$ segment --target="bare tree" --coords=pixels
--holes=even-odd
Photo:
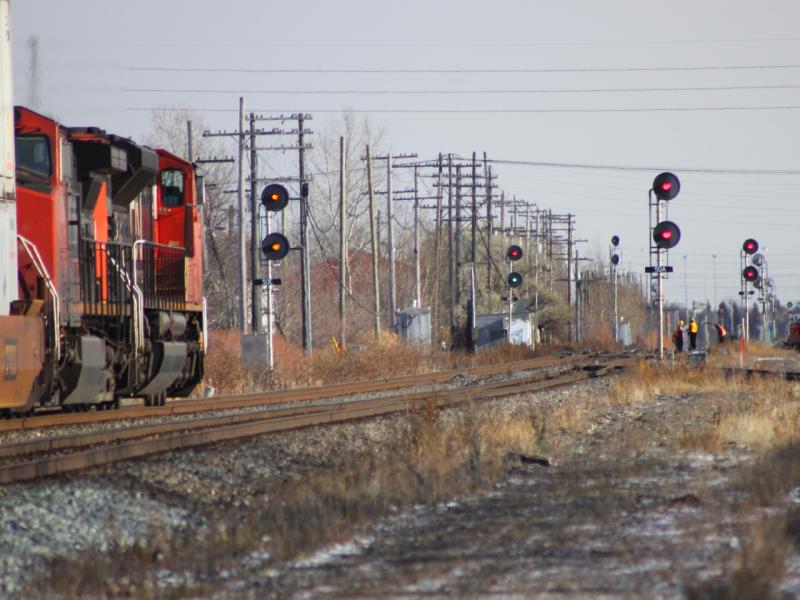
[[[316,340],[325,340],[338,333],[338,304],[329,300],[337,296],[340,283],[339,254],[340,213],[339,202],[339,137],[345,137],[347,151],[346,224],[349,270],[345,285],[348,296],[349,329],[355,333],[362,328],[361,324],[370,314],[371,280],[369,238],[368,205],[365,163],[361,160],[366,145],[378,146],[383,136],[382,132],[373,128],[366,117],[360,118],[351,112],[345,112],[321,131],[315,132],[312,151],[307,154],[311,180],[309,200],[309,238],[312,248],[311,290],[312,296],[312,317]],[[294,339],[299,327],[299,307],[295,285],[300,283],[291,275],[292,261],[288,257],[277,309],[281,332]]]
[[[209,307],[209,319],[212,326],[232,328],[236,325],[237,305],[237,270],[236,221],[233,217],[233,203],[225,193],[234,180],[234,166],[226,163],[199,165],[198,172],[204,175],[205,195],[203,211],[204,240],[206,249],[205,276],[205,289]],[[203,118],[189,107],[179,106],[153,110],[150,133],[146,137],[146,143],[157,148],[162,148],[185,158],[195,160],[199,157],[221,156],[232,152],[217,138],[202,138],[202,132],[208,128]],[[188,157],[188,122],[192,123],[193,132],[192,147],[193,157]]]

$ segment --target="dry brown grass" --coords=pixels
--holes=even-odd
[[[440,501],[459,493],[487,487],[503,473],[503,457],[510,453],[531,453],[537,448],[537,433],[534,419],[491,416],[474,408],[463,412],[451,413],[444,417],[435,409],[419,411],[409,417],[402,440],[390,453],[391,458],[371,458],[336,472],[323,471],[288,485],[281,493],[282,502],[269,505],[247,525],[247,530],[256,531],[265,527],[270,539],[270,548],[276,557],[287,558],[327,542],[349,536],[358,525],[385,514],[393,508]]]
[[[626,404],[641,402],[653,397],[691,395],[697,396],[699,401],[714,403],[720,407],[715,422],[700,430],[693,429],[676,437],[671,446],[675,450],[701,448],[707,451],[718,451],[731,444],[762,450],[786,443],[800,436],[800,385],[775,378],[746,380],[738,377],[727,377],[718,369],[691,367],[681,363],[671,367],[641,361],[632,369],[613,381],[609,395],[610,401]]]
[[[800,387],[796,383],[773,379],[757,379],[737,384],[735,394],[721,395],[714,399],[720,403],[720,413],[715,423],[704,434],[703,442],[700,446],[709,451],[718,451],[730,444],[741,446],[761,451],[788,443],[800,437]]]
[[[752,365],[762,358],[773,359],[781,359],[796,360],[800,358],[796,350],[784,348],[779,346],[763,344],[762,342],[754,341],[746,342],[745,349],[743,358],[745,365]],[[708,355],[709,365],[716,366],[738,366],[740,363],[740,346],[738,340],[719,346],[712,347]]]
[[[146,542],[127,548],[117,546],[100,556],[93,552],[88,556],[54,561],[43,587],[47,596],[73,597],[130,595],[136,597],[154,597],[160,595],[155,586],[154,573],[158,568],[213,573],[236,562],[238,558],[257,548],[266,548],[274,559],[293,557],[322,545],[351,536],[358,527],[393,510],[421,503],[427,504],[450,498],[460,493],[488,487],[504,473],[504,458],[509,454],[528,454],[537,451],[540,437],[540,418],[531,413],[503,414],[489,408],[473,406],[465,409],[442,412],[432,407],[411,413],[399,425],[402,429],[397,441],[383,451],[351,459],[344,458],[340,468],[323,468],[305,473],[301,478],[278,483],[249,499],[249,509],[245,512],[218,506],[216,528],[204,538],[167,532],[154,524],[153,533]],[[174,597],[206,595],[201,589],[175,591]]]
[[[384,332],[377,341],[369,331],[351,341],[344,352],[337,352],[332,345],[316,348],[310,358],[305,356],[301,348],[287,342],[280,336],[275,336],[275,370],[271,375],[262,369],[252,367],[241,359],[239,333],[234,331],[216,330],[211,333],[205,365],[206,375],[198,393],[203,394],[206,387],[213,387],[217,394],[249,393],[269,389],[288,389],[342,382],[384,378],[433,371],[510,362],[554,354],[565,350],[574,351],[596,350],[600,348],[556,346],[542,346],[535,351],[523,346],[502,345],[472,354],[465,351],[442,351],[426,345],[407,344],[393,334]]]
[[[639,402],[658,396],[690,394],[707,394],[711,393],[726,394],[735,393],[741,389],[743,381],[737,378],[727,378],[720,371],[698,367],[692,367],[680,362],[674,366],[646,361],[639,361],[636,365],[614,380],[609,395],[614,401],[627,404]]]
[[[757,521],[749,526],[741,549],[730,570],[721,577],[690,586],[685,590],[688,600],[774,600],[782,597],[778,585],[785,571],[786,561],[791,549],[791,543],[786,534],[786,520],[782,517],[764,518]]]

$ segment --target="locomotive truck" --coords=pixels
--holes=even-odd
[[[0,414],[24,414],[39,406],[59,406],[66,410],[118,407],[122,397],[142,397],[146,405],[162,405],[167,395],[187,396],[202,378],[206,339],[206,316],[202,285],[202,184],[193,164],[165,150],[151,148],[94,127],[68,127],[30,109],[12,106],[9,0],[0,0],[0,123],[0,313]]]

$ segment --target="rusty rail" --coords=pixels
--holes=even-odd
[[[384,379],[342,383],[324,386],[279,390],[236,396],[221,396],[210,398],[171,401],[162,407],[133,406],[111,411],[79,413],[63,413],[41,414],[24,418],[0,421],[0,433],[14,431],[132,419],[254,407],[259,405],[310,401],[333,397],[392,390],[412,385],[421,386],[445,383],[457,376],[483,377],[515,371],[522,371],[562,366],[567,367],[599,360],[595,357],[578,355],[563,358],[547,357],[505,363],[410,375]]]
[[[442,407],[475,400],[486,400],[564,386],[607,373],[628,363],[630,359],[611,362],[601,371],[574,370],[562,375],[549,378],[540,376],[475,385],[467,388],[452,389],[383,398],[310,405],[260,411],[252,413],[203,418],[182,422],[173,422],[39,440],[6,446],[0,456],[6,458],[42,452],[50,452],[96,445],[100,447],[77,452],[47,456],[37,459],[0,465],[0,484],[10,483],[55,475],[139,457],[223,441],[246,438],[267,433],[287,431],[305,427],[343,422],[417,409],[424,406]]]

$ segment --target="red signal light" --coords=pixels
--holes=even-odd
[[[753,254],[758,251],[759,247],[758,243],[755,239],[749,238],[744,241],[742,248],[746,254]]]
[[[509,260],[514,261],[521,259],[523,255],[523,251],[521,247],[517,245],[511,245],[507,251],[507,256]]]
[[[669,249],[675,247],[680,240],[681,234],[679,227],[674,223],[670,221],[662,221],[655,226],[653,232],[653,240],[658,248]]]
[[[658,175],[655,179],[653,185],[653,190],[656,196],[660,200],[670,200],[676,197],[680,190],[680,181],[673,173],[665,172]]]
[[[751,266],[747,266],[743,271],[743,277],[746,281],[751,282],[756,281],[759,277],[759,272],[757,268]]]

